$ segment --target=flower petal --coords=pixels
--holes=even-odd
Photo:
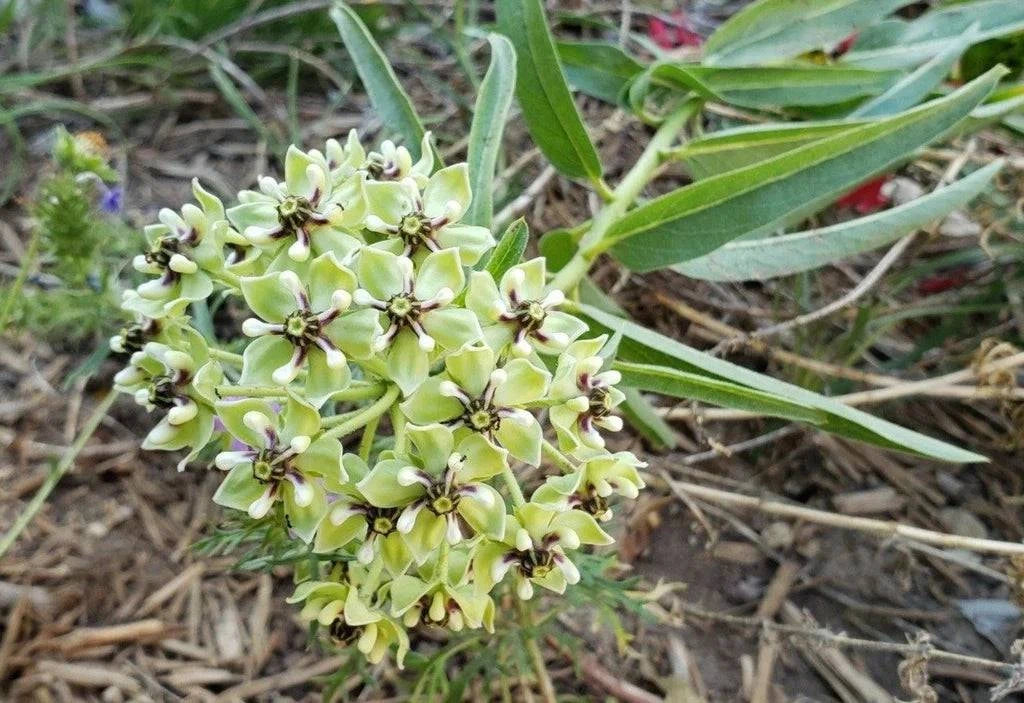
[[[413,393],[427,377],[429,372],[429,354],[420,347],[418,338],[410,329],[406,328],[401,330],[392,343],[387,362],[389,375],[406,396]]]
[[[454,201],[460,206],[460,214],[468,207],[471,197],[470,183],[467,163],[461,163],[438,170],[432,175],[423,193],[423,211],[426,216],[432,218],[441,216],[445,214],[449,202]]]
[[[292,357],[292,345],[281,336],[269,335],[254,339],[246,347],[243,353],[243,365],[239,383],[243,385],[267,385],[278,386],[271,378],[274,370],[288,363]]]
[[[531,421],[527,423],[518,422],[513,419],[504,419],[495,435],[497,440],[512,456],[533,466],[539,465],[541,455],[542,429],[536,419],[531,417]]]
[[[414,291],[416,296],[420,300],[427,300],[436,296],[441,289],[446,288],[455,294],[459,293],[465,285],[465,276],[462,263],[457,249],[443,249],[427,255],[418,267]]]
[[[405,272],[402,267],[398,265],[398,256],[381,249],[367,247],[360,252],[356,268],[360,286],[366,290],[375,298],[385,302],[394,296],[403,292],[405,281]]]
[[[447,350],[457,350],[465,345],[480,341],[484,337],[477,318],[472,311],[462,308],[440,308],[424,314],[421,318],[421,322],[425,330],[443,348]]]
[[[265,446],[266,438],[246,425],[243,419],[248,412],[258,412],[269,418],[274,418],[277,413],[273,405],[265,399],[251,398],[246,398],[240,400],[220,401],[216,403],[215,407],[219,418],[229,433],[247,445],[254,448],[261,448]]]
[[[319,256],[310,263],[307,284],[310,296],[312,311],[320,312],[331,307],[333,294],[338,290],[343,290],[350,293],[356,289],[356,277],[353,272],[341,264],[333,253],[329,252]]]
[[[243,277],[240,282],[241,291],[249,308],[265,321],[273,323],[281,323],[292,313],[296,310],[295,300],[293,294],[280,280],[280,274],[275,272],[255,277]]]
[[[256,480],[253,475],[252,464],[244,463],[235,466],[227,475],[221,483],[213,497],[213,501],[219,505],[237,510],[246,511],[252,503],[261,497],[266,489],[266,485]]]
[[[550,375],[546,370],[536,367],[526,359],[515,359],[503,367],[507,374],[507,380],[497,390],[495,394],[495,403],[500,406],[507,407],[517,407],[541,399],[547,394],[551,379]]]
[[[445,380],[444,376],[433,376],[427,378],[400,406],[403,412],[410,421],[417,424],[426,424],[449,421],[461,415],[464,410],[463,406],[454,398],[441,395],[438,389],[441,382]]]
[[[478,397],[482,394],[490,379],[491,372],[495,369],[495,353],[489,348],[482,345],[468,346],[446,358],[446,369],[456,384],[472,397]]]
[[[435,476],[441,476],[447,467],[448,461],[454,451],[454,438],[451,430],[442,424],[436,424],[410,426],[407,431],[409,438],[414,445],[426,471]]]
[[[357,487],[370,503],[375,506],[385,508],[405,506],[423,495],[425,490],[422,484],[416,483],[409,486],[402,485],[398,480],[399,472],[409,467],[409,462],[398,459],[385,459],[377,463],[365,478],[358,483]]]

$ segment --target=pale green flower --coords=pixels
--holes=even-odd
[[[361,178],[356,177],[350,187],[332,186],[323,163],[293,146],[289,148],[285,161],[285,182],[279,182],[269,177],[259,178],[259,191],[244,191],[238,195],[241,204],[228,210],[227,217],[249,242],[256,246],[275,249],[287,244],[287,256],[294,261],[301,262],[313,255],[331,252],[343,259],[362,244],[345,229],[359,228],[365,214],[365,199],[363,195]]]
[[[478,321],[471,311],[450,305],[463,287],[465,279],[458,251],[450,249],[430,253],[422,262],[414,276],[414,266],[409,258],[378,249],[368,248],[361,252],[357,267],[361,288],[353,294],[354,303],[380,311],[381,327],[373,342],[373,349],[386,355],[388,373],[407,395],[415,390],[428,375],[431,360],[437,347],[444,351],[456,350],[469,343],[480,340],[482,334]]]
[[[505,506],[500,494],[484,481],[502,472],[506,461],[505,452],[493,446],[478,435],[470,435],[457,444],[451,429],[435,424],[408,428],[409,437],[416,448],[416,454],[410,457],[387,455],[357,484],[358,489],[372,504],[382,508],[403,508],[395,524],[418,562],[423,562],[445,539],[451,546],[460,543],[468,534],[500,536],[503,529]]]
[[[346,454],[343,461],[349,479],[344,483],[336,486],[328,484],[328,488],[337,495],[331,503],[317,531],[314,550],[319,553],[333,552],[354,543],[358,543],[355,555],[358,562],[365,565],[378,558],[382,558],[387,569],[393,575],[402,574],[412,561],[412,555],[396,526],[402,510],[396,507],[379,507],[371,503],[355,485],[369,474],[369,469],[361,458],[353,454]]]
[[[200,206],[189,203],[183,206],[180,213],[168,208],[161,209],[158,214],[159,224],[148,225],[143,229],[149,250],[133,259],[134,268],[143,273],[157,276],[134,289],[125,291],[123,309],[153,318],[179,315],[189,303],[209,297],[213,290],[213,283],[207,272],[222,267],[221,243],[215,233],[218,228],[227,229],[224,210],[219,199],[203,189],[196,178],[192,183],[193,193]]]
[[[612,495],[617,494],[629,499],[635,499],[644,485],[637,469],[647,465],[630,452],[620,452],[612,454],[602,454],[586,460],[574,472],[559,476],[550,476],[533,494],[531,502],[558,510],[577,509],[592,515],[598,520],[603,522],[611,519],[612,513],[608,500]]]
[[[156,341],[161,329],[161,324],[159,320],[139,315],[136,322],[125,326],[115,335],[110,338],[109,347],[113,352],[121,354],[131,354],[142,350],[147,342]]]
[[[400,181],[368,181],[365,188],[369,211],[364,224],[368,230],[385,235],[388,239],[376,246],[419,260],[426,252],[449,248],[458,248],[463,265],[472,266],[494,245],[493,236],[487,228],[458,223],[472,199],[466,163],[440,169],[430,178],[422,192],[413,178],[406,178]]]
[[[411,177],[419,188],[423,188],[427,183],[434,164],[433,152],[429,132],[425,133],[421,145],[421,157],[414,163],[411,154],[405,146],[397,146],[390,140],[383,141],[378,151],[366,152],[359,139],[355,129],[349,131],[345,145],[334,139],[328,139],[324,153],[310,151],[311,156],[322,161],[330,174],[332,183],[339,184],[345,181],[357,171],[363,171],[368,179],[376,181],[397,181]]]
[[[465,304],[489,325],[484,332],[488,344],[499,351],[510,343],[512,352],[519,356],[528,356],[534,349],[541,353],[556,354],[563,350],[587,329],[586,324],[573,316],[555,309],[565,300],[564,294],[559,289],[544,293],[546,277],[545,259],[540,257],[512,267],[504,273],[498,286],[486,271],[474,272],[471,276]]]
[[[565,401],[550,408],[550,420],[556,431],[561,449],[583,456],[604,448],[605,442],[598,428],[616,432],[623,428],[623,420],[612,412],[625,398],[624,393],[613,386],[621,381],[621,374],[615,370],[601,371],[607,360],[598,355],[607,340],[605,336],[594,339],[581,340],[574,343],[560,356],[550,394],[552,398]]]
[[[192,450],[177,464],[179,472],[208,443],[213,433],[212,386],[221,381],[222,373],[218,364],[209,360],[207,348],[201,336],[186,328],[181,339],[181,349],[175,349],[158,342],[149,342],[132,355],[129,365],[114,376],[114,386],[117,390],[133,395],[137,403],[148,411],[159,410],[166,411],[160,421],[151,429],[142,445],[143,449],[171,451],[188,447]]]
[[[369,309],[344,314],[350,306],[357,279],[350,270],[339,264],[333,253],[327,252],[307,264],[299,273],[289,270],[241,279],[241,288],[247,304],[260,317],[245,320],[241,331],[254,339],[244,350],[241,383],[247,384],[287,386],[306,370],[305,389],[308,399],[318,406],[349,384],[351,373],[345,353],[364,359],[373,354],[370,345],[377,323],[377,313]]]
[[[399,623],[362,599],[355,582],[339,581],[308,581],[298,585],[293,595],[286,600],[290,603],[306,602],[300,613],[300,619],[309,622],[316,622],[327,629],[327,635],[337,647],[355,646],[370,662],[375,664],[382,661],[392,646],[396,646],[396,663],[400,670],[404,667],[404,658],[409,649],[409,640],[405,631]]]
[[[282,504],[290,527],[304,542],[311,542],[317,526],[327,509],[325,488],[321,479],[327,479],[335,486],[347,479],[341,460],[343,449],[337,440],[329,437],[316,439],[321,424],[320,415],[314,407],[291,393],[282,414],[266,400],[253,398],[231,401],[219,401],[216,405],[218,415],[230,434],[247,447],[221,452],[215,459],[216,468],[229,472],[212,499],[220,505],[246,511],[253,520],[265,517],[279,500]]]
[[[612,538],[600,528],[594,517],[580,510],[556,511],[534,503],[528,503],[516,508],[514,514],[507,517],[503,538],[487,541],[477,547],[473,562],[474,580],[479,591],[488,592],[510,571],[514,574],[517,595],[524,600],[532,598],[535,584],[559,593],[563,593],[567,584],[576,584],[580,578],[578,569],[566,554],[566,550],[574,550],[582,544],[605,545],[613,542]]]
[[[498,369],[495,352],[484,344],[465,347],[445,358],[445,372],[427,379],[401,406],[404,414],[416,424],[444,423],[453,429],[460,428],[460,433],[474,433],[505,449],[516,458],[533,465],[539,465],[542,439],[542,428],[533,415],[523,407],[546,397],[551,374],[523,359],[514,359]]]
[[[446,571],[439,574],[436,554],[419,567],[416,575],[407,574],[396,577],[388,586],[392,616],[399,618],[408,629],[421,624],[443,627],[457,633],[467,627],[472,629],[483,627],[492,633],[495,610],[493,601],[485,594],[477,592],[469,578],[470,552],[462,550],[452,550],[448,555]]]

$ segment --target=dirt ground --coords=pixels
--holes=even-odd
[[[645,456],[650,487],[620,523],[619,557],[649,590],[665,584],[653,619],[626,618],[634,636],[625,654],[617,652],[609,631],[586,631],[590,649],[575,663],[554,647],[547,654],[560,689],[580,700],[728,702],[752,699],[757,671],[771,675],[758,701],[989,701],[989,690],[1007,679],[1006,672],[947,660],[927,660],[928,686],[918,685],[921,663],[911,655],[824,640],[814,634],[903,645],[925,634],[937,649],[1003,662],[1014,662],[1024,564],[766,515],[678,495],[670,481],[684,480],[740,493],[778,498],[842,514],[890,520],[943,532],[1013,541],[1022,540],[1020,454],[1006,445],[1016,432],[1003,401],[909,398],[870,406],[880,416],[991,456],[987,465],[949,466],[848,443],[810,430],[757,420],[722,420],[697,414],[674,422],[680,448],[671,452],[654,452],[627,429],[617,443]],[[200,556],[191,546],[225,518],[210,499],[219,477],[200,466],[178,474],[173,456],[137,449],[149,421],[128,398],[119,400],[40,513],[0,563],[0,699],[15,701],[319,701],[319,680],[337,671],[344,657],[312,648],[284,598],[291,590],[286,571],[261,574],[231,571],[232,556]],[[91,351],[15,333],[0,338],[0,527],[14,523],[103,393],[118,365],[109,360],[87,384],[63,389],[63,377]],[[269,167],[265,151],[253,148],[246,124],[199,90],[191,102],[141,114],[116,148],[125,158],[127,216],[139,225],[152,220],[158,208],[187,198],[188,178],[196,174],[222,193],[239,189]],[[594,279],[642,322],[681,341],[782,378],[801,380],[795,369],[756,349],[721,343],[727,336],[700,324],[693,310],[745,331],[801,313],[802,302],[789,283],[728,286],[696,282],[674,274],[630,275],[605,260]],[[548,173],[535,153],[505,177],[511,190],[538,183],[534,200],[522,211],[535,233],[575,223],[590,215],[583,189]],[[897,373],[910,381],[958,369],[948,359],[969,360],[983,338],[1018,331],[1010,313],[966,322],[970,336],[949,339]],[[638,155],[646,131],[590,101],[583,101],[589,124],[601,126],[601,152],[612,182]],[[372,133],[378,127],[359,100],[331,110],[320,99],[302,98],[298,105],[308,146],[356,127]],[[875,265],[879,252],[814,275],[813,297],[823,302],[839,296]],[[841,313],[803,334],[779,338],[776,348],[809,355],[848,332],[854,316]],[[15,202],[0,212],[0,259],[16,266],[28,226]],[[890,275],[896,279],[922,259],[979,246],[978,237],[930,238],[915,246]],[[906,351],[939,324],[930,318],[895,325],[878,344],[888,354]],[[1020,180],[1021,148],[996,133],[977,138],[978,159],[1009,153],[1019,161],[1006,178]],[[355,675],[344,680],[341,700],[403,700],[371,686]],[[925,294],[911,285],[890,296],[883,288],[874,300],[896,311],[921,302]],[[438,104],[428,85],[409,85],[418,102],[442,123],[458,110]],[[994,263],[971,281],[979,289],[1010,272]],[[519,124],[506,137],[511,155],[530,153]],[[41,136],[51,125],[39,119],[22,127]],[[459,140],[442,134],[451,156],[461,155]],[[938,304],[968,293],[955,290],[933,299]],[[373,676],[384,683],[396,673],[385,666]],[[916,179],[929,172],[912,165],[902,174]],[[668,173],[658,189],[679,183],[679,174]],[[779,623],[793,630],[772,629],[759,622]],[[268,90],[272,103],[285,97]]]

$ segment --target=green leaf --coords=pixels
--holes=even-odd
[[[825,419],[824,413],[799,403],[793,402],[777,395],[756,390],[731,382],[710,377],[704,374],[687,372],[670,367],[617,360],[612,367],[621,373],[624,386],[678,398],[698,401],[718,406],[748,411],[753,413],[820,425]]]
[[[557,42],[557,50],[570,84],[576,89],[586,94],[613,104],[620,104],[628,82],[643,70],[643,65],[616,45],[603,42]]]
[[[385,130],[400,135],[415,160],[420,156],[419,152],[424,133],[424,129],[409,98],[402,88],[393,70],[382,51],[359,16],[346,3],[338,2],[329,12],[351,57],[361,81]]]
[[[962,35],[951,39],[945,49],[892,86],[884,93],[866,102],[850,113],[850,117],[871,117],[893,114],[915,106],[931,92],[948,75],[963,52],[975,41],[979,25],[975,23],[969,30]]]
[[[546,259],[549,272],[557,272],[568,263],[575,253],[577,248],[576,243],[577,239],[573,230],[565,229],[557,229],[544,233],[539,242],[540,252]]]
[[[497,0],[496,7],[499,30],[512,41],[517,55],[517,78],[516,95],[528,128],[536,144],[555,167],[564,174],[572,178],[596,180],[602,176],[602,168],[595,148],[586,130],[568,87],[543,10],[540,0]]]
[[[832,226],[774,237],[731,242],[706,255],[672,267],[683,274],[697,279],[721,281],[762,280],[814,269],[850,256],[879,247],[917,230],[963,206],[984,189],[1003,165],[997,161],[956,182],[900,206]]]
[[[499,281],[504,273],[521,261],[529,239],[529,231],[524,219],[520,217],[509,225],[498,241],[486,262],[482,261],[475,266],[479,270],[485,270],[489,272],[495,281]]]
[[[673,449],[677,446],[677,440],[676,433],[656,411],[637,388],[622,387],[625,399],[619,407],[625,419],[633,428],[647,439],[658,450]]]
[[[898,79],[898,73],[832,65],[799,64],[786,66],[754,67],[714,67],[658,61],[633,80],[628,89],[629,102],[635,112],[642,112],[645,99],[654,87],[660,87],[694,92],[701,97],[718,100],[743,107],[754,108],[831,105],[884,92]]]
[[[715,132],[692,140],[677,154],[686,164],[694,179],[698,180],[758,163],[808,144],[865,125],[868,121],[823,121],[786,124],[771,124],[747,126]]]
[[[860,28],[874,23],[901,7],[910,4],[912,0],[806,0],[761,0],[748,6],[725,22],[705,42],[705,63],[710,66],[734,66],[778,62],[801,54],[809,50],[829,47]]]
[[[591,331],[596,334],[618,332],[624,334],[619,350],[619,359],[667,367],[691,374],[699,374],[773,395],[824,413],[825,417],[819,428],[825,431],[878,446],[950,462],[976,462],[987,461],[983,456],[904,428],[795,385],[784,382],[711,356],[634,323],[586,305],[580,305],[577,311],[591,323]]]
[[[467,212],[462,219],[462,223],[490,227],[493,214],[493,178],[505,124],[515,88],[516,78],[515,52],[511,43],[502,35],[492,33],[487,36],[491,46],[491,62],[479,89],[469,138],[467,158],[473,197]]]
[[[702,180],[667,194],[634,209],[611,227],[604,243],[622,263],[636,271],[648,271],[702,256],[737,237],[767,231],[793,216],[810,214],[852,187],[908,158],[917,149],[945,134],[983,100],[1007,69],[998,66],[950,95],[904,113],[824,138],[755,165]]]
[[[913,22],[893,20],[881,23],[864,31],[860,36],[850,52],[841,57],[844,64],[881,69],[903,69],[915,66],[943,52],[952,40],[959,37],[975,22],[979,25],[977,35],[972,38],[975,43],[1024,30],[1024,4],[1018,0],[983,0],[985,1],[958,4],[925,14]]]

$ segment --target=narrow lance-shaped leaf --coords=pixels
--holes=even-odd
[[[605,243],[622,263],[637,271],[652,270],[701,256],[742,235],[768,231],[786,219],[810,214],[862,181],[908,158],[917,149],[945,134],[983,100],[1007,69],[998,66],[950,95],[910,111],[808,144],[756,165],[718,175],[678,189],[634,209],[611,227]]]
[[[418,157],[424,129],[407,95],[402,88],[393,70],[382,51],[359,16],[346,4],[338,2],[329,12],[351,57],[361,81],[386,131],[400,135],[414,157]]]
[[[699,373],[691,373],[666,366],[620,361],[613,363],[613,368],[621,373],[624,386],[678,398],[694,400],[718,406],[748,411],[762,415],[772,416],[814,424],[822,424],[825,420],[825,413],[776,394],[766,392]]]
[[[867,121],[844,120],[746,126],[713,132],[694,139],[686,144],[676,155],[684,162],[694,180],[698,180],[758,163],[808,144],[865,125]]]
[[[498,0],[496,5],[499,30],[514,44],[517,58],[517,80],[516,95],[528,128],[536,144],[557,169],[571,178],[596,180],[602,175],[602,169],[597,152],[587,133],[568,86],[540,0]]]
[[[812,410],[822,411],[825,417],[818,427],[831,433],[891,449],[950,462],[977,462],[987,460],[982,456],[902,427],[811,391],[711,356],[629,321],[587,305],[581,305],[577,312],[590,322],[592,333],[622,332],[623,338],[619,348],[619,359],[661,366],[687,373],[704,375],[784,398]]]
[[[927,96],[948,75],[961,55],[975,40],[979,26],[976,22],[967,32],[958,37],[952,38],[944,50],[899,81],[882,94],[875,97],[861,105],[851,113],[849,117],[870,117],[893,114],[914,106]]]
[[[974,42],[1005,36],[1024,30],[1024,3],[1019,0],[983,0],[978,2],[963,3],[928,12],[912,22],[889,20],[865,29],[858,38],[851,51],[841,57],[844,64],[881,69],[902,69],[915,66],[943,52],[951,41],[963,34],[973,24],[978,23],[978,32],[973,38]]]
[[[570,84],[579,91],[596,98],[615,104],[620,103],[626,87],[630,80],[644,69],[643,65],[616,45],[602,42],[559,42],[556,46]]]
[[[800,65],[760,67],[713,67],[659,61],[635,77],[628,89],[629,102],[634,112],[642,112],[647,95],[656,87],[695,92],[699,96],[751,108],[831,105],[882,93],[895,83],[899,76],[896,72],[871,70],[839,66]]]
[[[708,39],[705,45],[705,64],[712,66],[738,66],[782,61],[799,55],[809,50],[827,47],[841,40],[861,27],[872,24],[901,7],[910,4],[912,0],[806,0],[759,0],[740,11],[719,27]]]
[[[479,89],[469,138],[467,159],[472,193],[472,199],[467,212],[462,219],[468,224],[490,227],[493,214],[493,178],[502,140],[502,135],[514,92],[516,80],[515,52],[511,43],[504,36],[493,33],[487,36],[491,46],[491,63]]]
[[[720,281],[761,280],[811,270],[884,245],[917,230],[963,206],[983,190],[1003,165],[997,161],[952,184],[897,207],[832,226],[780,236],[731,242],[704,256],[676,265],[673,269],[693,278]]]
[[[481,260],[476,266],[476,270],[487,270],[495,280],[500,280],[503,274],[521,261],[529,239],[529,231],[524,219],[520,218],[511,223],[502,235],[486,260]]]

